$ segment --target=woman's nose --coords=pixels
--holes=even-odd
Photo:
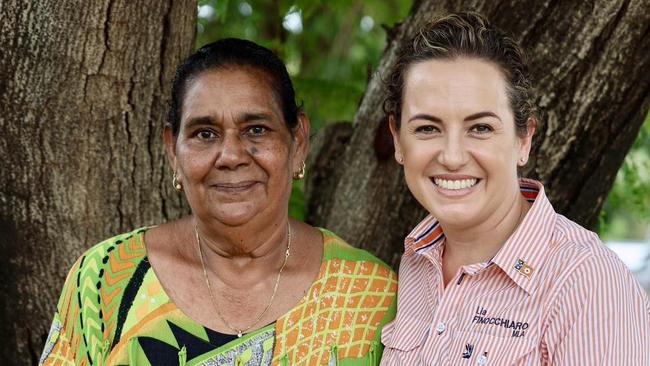
[[[251,158],[246,148],[245,143],[239,135],[238,133],[227,131],[224,135],[218,157],[215,162],[216,168],[232,170],[249,163]]]
[[[447,135],[445,139],[442,149],[438,155],[439,163],[450,170],[457,170],[466,164],[467,158],[466,150],[462,138],[463,137]]]

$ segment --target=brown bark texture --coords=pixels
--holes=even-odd
[[[396,267],[403,249],[403,238],[426,213],[411,196],[404,182],[401,167],[394,161],[392,143],[381,105],[386,95],[381,79],[395,62],[397,49],[423,25],[437,15],[455,11],[477,11],[487,16],[493,24],[513,35],[528,53],[536,94],[540,124],[535,138],[531,159],[521,175],[542,181],[556,210],[587,227],[595,227],[602,206],[625,156],[636,136],[650,106],[650,16],[648,0],[544,1],[530,0],[416,1],[409,16],[389,32],[389,41],[380,65],[371,79],[352,126],[332,125],[316,137],[309,163],[309,179],[306,184],[308,211],[307,221],[331,229],[354,244],[374,252]]]
[[[196,21],[196,1],[177,0],[161,1],[127,0],[73,1],[69,0],[2,0],[0,4],[0,190],[0,361],[3,365],[24,365],[37,363],[63,281],[72,263],[85,249],[105,238],[141,225],[158,223],[179,215],[184,209],[179,196],[171,188],[171,174],[164,156],[161,133],[166,117],[171,80],[177,64],[193,50]]]

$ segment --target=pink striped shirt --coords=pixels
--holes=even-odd
[[[520,185],[522,194],[534,204],[520,225],[490,261],[461,267],[453,280],[444,288],[441,256],[444,246],[444,234],[436,219],[430,216],[417,225],[405,240],[405,250],[399,270],[398,307],[396,319],[383,329],[382,340],[386,347],[380,365],[650,365],[650,302],[644,290],[617,256],[603,245],[597,235],[556,213],[545,195],[543,187],[539,182],[522,179]]]

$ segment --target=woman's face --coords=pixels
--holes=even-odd
[[[463,228],[475,226],[503,216],[519,196],[517,165],[527,160],[535,122],[530,123],[528,136],[524,138],[517,137],[513,115],[506,92],[506,83],[499,68],[492,63],[478,59],[458,58],[450,60],[432,60],[412,65],[406,74],[403,98],[400,130],[390,121],[396,147],[396,158],[403,161],[405,176],[408,187],[419,202],[444,225]]]
[[[237,226],[248,222],[253,218],[273,218],[287,213],[287,205],[291,191],[293,172],[298,170],[305,158],[309,123],[305,116],[300,116],[298,126],[293,137],[284,121],[281,107],[269,84],[270,80],[263,72],[248,68],[229,67],[202,73],[189,82],[183,103],[179,132],[175,142],[170,128],[165,130],[165,140],[172,165],[179,177],[189,204],[196,215],[205,219],[214,220],[229,226]]]

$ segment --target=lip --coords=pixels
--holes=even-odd
[[[436,174],[431,176],[432,179],[435,178],[447,180],[457,180],[470,179],[474,179],[481,180],[478,177],[469,175],[449,174]]]
[[[457,198],[469,195],[469,194],[473,193],[482,181],[482,179],[477,177],[468,175],[450,174],[438,174],[430,177],[430,180],[434,187],[437,192],[443,196]],[[446,189],[441,187],[436,184],[434,180],[435,179],[453,180],[476,179],[476,184],[471,187],[455,190]]]
[[[212,185],[217,191],[227,193],[235,193],[244,192],[256,186],[260,182],[256,181],[241,181],[239,182],[224,182],[216,183]]]

